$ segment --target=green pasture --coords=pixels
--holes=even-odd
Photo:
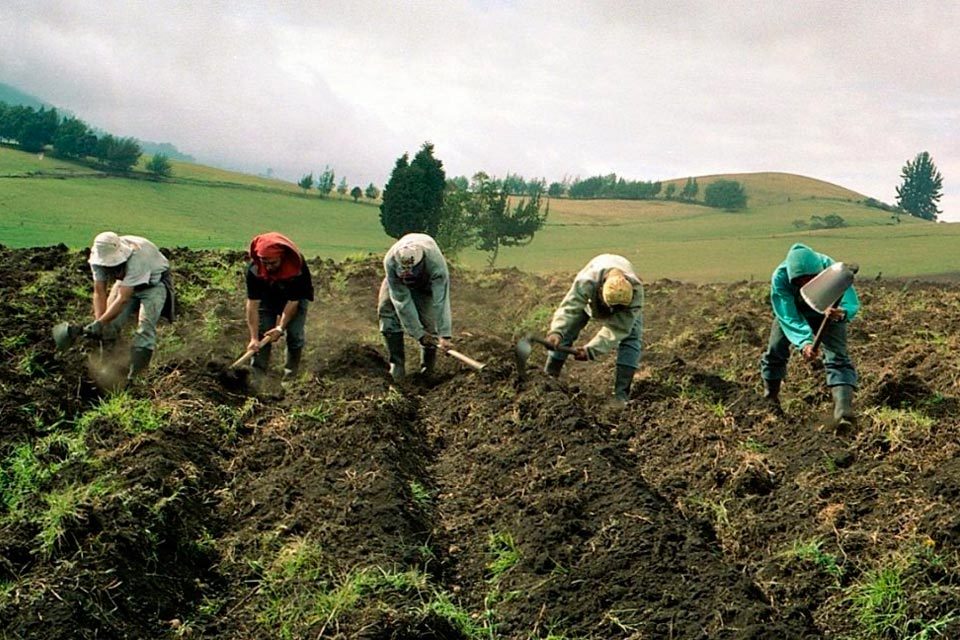
[[[911,277],[959,272],[956,247],[960,246],[960,224],[936,224],[905,217],[896,225],[888,213],[860,205],[861,195],[827,183],[789,174],[748,174],[741,177],[750,198],[746,212],[729,213],[694,204],[660,201],[552,201],[547,225],[527,247],[503,247],[496,265],[534,272],[575,271],[599,252],[619,253],[629,258],[645,280],[664,278],[697,282],[767,279],[793,242],[803,242],[840,260],[859,262],[864,277]],[[86,167],[0,147],[0,243],[14,248],[62,243],[77,249],[88,245],[95,233],[109,229],[148,237],[160,245],[243,250],[254,234],[274,229],[290,235],[307,254],[340,259],[355,254],[382,253],[394,241],[383,233],[376,205],[333,197],[322,201],[314,192],[306,197],[296,185],[179,162],[174,163],[174,180],[166,182],[103,176]],[[829,230],[798,230],[793,222],[831,214],[843,216],[849,227]],[[469,250],[459,257],[464,266],[479,268],[485,264],[486,255]]]

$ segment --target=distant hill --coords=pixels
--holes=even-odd
[[[48,104],[33,96],[25,93],[12,86],[0,82],[0,101],[12,105],[19,105],[33,107],[34,109],[47,108],[52,108],[53,105]]]
[[[733,180],[741,183],[748,194],[748,203],[750,207],[773,205],[807,199],[836,200],[854,202],[859,202],[868,199],[864,195],[851,190],[822,180],[794,174],[778,172],[756,172],[732,174],[695,176],[699,188],[698,199],[702,201],[705,188],[710,184],[719,180]],[[687,177],[663,181],[664,188],[669,184],[675,184],[678,194],[685,184]]]
[[[20,105],[38,109],[42,108],[47,109],[56,108],[60,115],[74,117],[74,112],[46,102],[36,97],[26,93],[8,84],[0,83],[0,101],[9,105]],[[179,151],[172,143],[147,141],[136,139],[145,153],[151,156],[161,152],[170,159],[188,162],[195,162],[195,158],[190,155]],[[121,132],[112,132],[97,128],[93,123],[89,123],[98,136],[108,133],[125,137]]]

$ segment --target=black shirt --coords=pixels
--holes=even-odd
[[[268,281],[258,276],[256,264],[251,263],[246,272],[246,280],[247,298],[251,300],[259,300],[269,308],[280,309],[289,301],[298,300],[314,301],[314,290],[311,275],[307,263],[303,260],[300,273],[292,278],[282,280]]]

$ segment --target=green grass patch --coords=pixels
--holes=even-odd
[[[156,407],[150,400],[133,398],[128,392],[124,391],[109,396],[101,400],[97,406],[81,415],[78,421],[79,428],[85,431],[91,428],[97,423],[103,421],[109,421],[118,425],[126,432],[132,435],[136,435],[157,430],[163,426],[167,412]]]
[[[507,532],[498,532],[490,535],[488,539],[488,552],[490,560],[486,567],[491,576],[490,581],[494,582],[498,581],[511,569],[521,561],[522,555],[511,534]]]
[[[413,501],[421,511],[428,512],[433,508],[433,497],[429,489],[428,489],[421,483],[415,480],[409,482],[409,485]]]
[[[843,569],[839,564],[835,555],[828,553],[823,550],[823,541],[815,538],[803,541],[795,541],[788,555],[806,563],[810,563],[816,566],[818,570],[830,576],[839,582],[843,575]]]
[[[44,495],[45,508],[37,514],[36,521],[41,530],[38,536],[40,552],[49,555],[59,541],[63,538],[66,529],[70,522],[80,520],[83,508],[92,504],[96,498],[103,496],[111,492],[112,486],[107,479],[101,478],[87,484],[76,484]]]
[[[927,640],[942,637],[946,627],[959,619],[960,606],[944,612],[945,595],[952,591],[944,561],[933,551],[930,539],[926,539],[863,574],[860,579],[845,590],[844,603],[859,626],[858,638],[890,638],[898,640]]]
[[[415,598],[410,608],[422,601],[420,595],[429,592],[428,577],[423,573],[415,570],[397,571],[376,567],[358,568],[338,577],[330,576],[330,565],[318,544],[306,538],[298,538],[284,545],[265,572],[260,585],[257,620],[280,638],[291,639],[317,635],[317,629],[333,628],[340,619],[363,606],[368,599],[377,598],[381,606],[388,606],[378,598],[387,593],[400,594],[412,594]]]
[[[81,427],[70,432],[49,434],[33,443],[22,443],[14,447],[10,453],[0,464],[0,502],[11,517],[22,517],[22,508],[31,497],[37,495],[49,480],[66,464],[77,461],[87,462],[88,449],[85,443],[85,432]]]
[[[891,451],[908,447],[911,442],[915,443],[923,440],[929,436],[931,429],[935,423],[934,419],[914,409],[899,409],[882,406],[867,408],[863,413],[870,421],[873,431],[880,434],[883,440],[889,447]]]

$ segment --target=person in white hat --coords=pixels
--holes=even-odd
[[[451,346],[451,314],[449,273],[445,259],[433,238],[426,234],[413,233],[402,236],[388,251],[383,262],[385,273],[379,292],[378,306],[379,326],[387,347],[391,375],[395,381],[403,380],[405,373],[404,332],[408,334],[421,344],[421,374],[431,375],[435,367],[438,346],[448,350]]]
[[[145,238],[129,235],[120,236],[114,232],[108,231],[96,235],[88,258],[93,277],[93,321],[83,328],[84,334],[95,338],[116,334],[121,326],[137,311],[138,322],[131,346],[131,355],[128,379],[133,379],[147,368],[156,346],[156,327],[161,316],[174,320],[174,297],[169,262],[154,244]],[[111,280],[113,284],[108,294],[107,285]]]
[[[630,262],[621,255],[602,254],[595,257],[577,274],[571,287],[554,313],[546,341],[552,346],[545,365],[545,372],[554,377],[559,376],[568,353],[555,349],[560,346],[576,349],[575,359],[584,361],[593,360],[617,347],[616,371],[612,406],[623,407],[628,400],[633,377],[639,365],[642,349],[641,341],[643,328],[642,314],[644,298],[643,287]],[[585,346],[573,347],[574,342],[591,318],[601,323],[601,328]]]

